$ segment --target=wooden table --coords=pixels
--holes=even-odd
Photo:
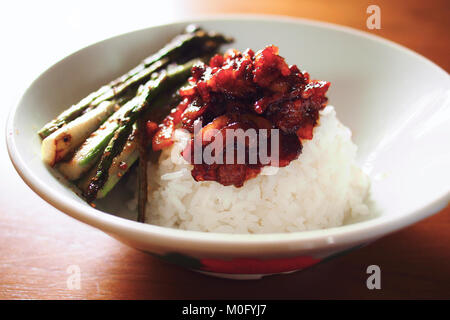
[[[150,256],[125,246],[101,232],[60,213],[35,195],[20,179],[9,162],[4,146],[4,139],[0,139],[3,150],[0,155],[1,173],[0,196],[0,299],[140,299],[209,298],[227,299],[240,298],[450,298],[450,207],[430,218],[354,252],[300,273],[269,277],[259,281],[241,282],[211,278],[163,263]],[[367,8],[369,1],[279,1],[270,0],[248,1],[237,0],[217,1],[204,0],[182,1],[164,1],[158,4],[158,13],[149,14],[150,10],[137,8],[139,4],[127,2],[126,7],[115,7],[107,2],[94,4],[33,2],[9,4],[9,12],[1,22],[2,40],[11,44],[12,50],[3,50],[0,64],[2,95],[2,121],[27,83],[55,60],[86,44],[116,33],[200,14],[221,13],[265,13],[285,15],[321,20],[349,26],[383,36],[415,50],[450,71],[449,53],[450,5],[449,0],[435,1],[371,1],[381,8],[381,30],[366,30]],[[372,264],[380,265],[382,273],[382,290],[370,290],[366,288],[366,267]],[[81,288],[72,290],[67,288],[67,267],[78,264],[81,272]],[[100,18],[96,13],[101,9],[106,10]]]

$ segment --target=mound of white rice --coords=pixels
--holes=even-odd
[[[177,133],[177,141],[172,148],[167,149],[161,154],[158,165],[153,164],[149,165],[149,191],[146,222],[167,227],[210,232],[235,233],[264,233],[287,232],[326,228],[342,225],[346,219],[369,214],[369,210],[366,203],[369,190],[369,178],[354,164],[357,148],[352,142],[350,130],[341,124],[337,118],[333,107],[329,106],[321,111],[320,123],[314,130],[314,139],[303,141],[303,150],[299,158],[283,168],[271,168],[278,171],[272,175],[259,175],[255,178],[245,182],[244,187],[224,186],[214,181],[196,182],[190,174],[191,165],[185,162],[180,153],[186,142],[186,137],[181,131]]]

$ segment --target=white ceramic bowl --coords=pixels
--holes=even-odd
[[[170,38],[181,31],[187,22],[174,23],[133,32],[102,41],[72,54],[50,68],[32,83],[10,115],[7,127],[7,145],[13,164],[25,182],[45,200],[63,212],[105,232],[129,245],[190,268],[236,278],[255,278],[265,274],[285,272],[301,269],[340,252],[362,245],[420,220],[442,209],[450,199],[450,81],[447,73],[423,57],[396,44],[356,30],[329,24],[287,18],[236,16],[193,21],[205,27],[235,37],[233,47],[258,49],[268,44],[276,44],[287,61],[309,71],[313,78],[331,81],[332,85],[328,95],[341,121],[352,129],[354,142],[359,146],[358,160],[372,178],[372,196],[379,214],[372,219],[331,229],[283,234],[247,235],[218,234],[176,230],[136,222],[129,219],[132,215],[122,203],[131,196],[119,189],[108,203],[99,206],[104,212],[89,206],[55,177],[55,173],[40,161],[40,140],[36,132],[42,125],[72,103],[134,66],[143,58],[158,49]]]

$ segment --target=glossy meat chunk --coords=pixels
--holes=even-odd
[[[184,158],[193,164],[192,177],[198,181],[216,181],[224,185],[242,186],[244,182],[258,175],[264,165],[286,166],[301,154],[302,139],[313,139],[313,130],[317,123],[320,110],[324,108],[327,102],[326,93],[330,85],[328,81],[310,80],[308,72],[301,72],[296,65],[289,66],[282,57],[278,55],[278,47],[269,46],[255,53],[250,48],[244,51],[230,50],[223,55],[217,55],[211,58],[209,64],[199,64],[193,67],[189,85],[179,90],[182,102],[166,117],[153,137],[153,150],[160,150],[173,144],[173,133],[176,128],[183,128],[192,133],[192,138],[183,152]],[[256,156],[256,163],[253,152],[261,152],[260,139],[262,134],[267,138],[267,146],[271,146],[271,139],[278,139],[278,149],[266,151],[268,155],[279,160],[266,163]],[[204,160],[197,164],[194,158],[195,151],[203,152],[211,149],[212,143],[216,143],[211,154],[217,161],[211,164]],[[245,150],[245,159],[238,161],[235,150]],[[227,130],[234,130],[235,138],[226,137]],[[238,138],[240,134],[247,134],[251,130],[257,134]],[[276,136],[271,135],[274,129],[279,130]],[[257,141],[256,147],[252,147],[252,142]],[[234,153],[227,156],[231,149]]]

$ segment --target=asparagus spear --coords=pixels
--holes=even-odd
[[[73,105],[62,113],[56,118],[48,123],[38,132],[41,138],[45,138],[63,126],[82,115],[85,110],[89,108],[94,109],[102,102],[116,97],[125,92],[131,86],[140,84],[143,81],[145,81],[146,77],[157,71],[168,63],[169,59],[163,59],[156,62],[140,73],[131,78],[127,81],[125,81],[116,85],[107,85],[102,87],[97,91],[89,95],[78,103]]]
[[[133,165],[139,157],[137,133],[137,125],[134,123],[132,132],[128,138],[123,149],[119,155],[114,158],[111,167],[110,167],[107,180],[102,188],[97,192],[97,199],[105,197],[114,187]],[[157,100],[152,105],[151,110],[139,118],[143,120],[151,120],[159,123],[169,112],[171,108],[179,103],[180,98],[177,94],[179,87],[177,89],[160,94]],[[95,166],[78,182],[78,186],[85,194],[91,180],[95,175],[97,171],[97,166]],[[152,141],[147,139],[146,144],[146,148]],[[150,156],[157,156],[151,153]]]
[[[137,96],[125,103],[125,104],[113,114],[94,132],[88,137],[82,145],[78,148],[70,159],[59,164],[58,169],[67,179],[73,181],[79,179],[96,164],[107,145],[114,135],[114,132],[120,127],[121,121],[130,110],[135,107],[140,98]]]
[[[121,178],[131,167],[139,157],[139,153],[137,147],[137,141],[136,137],[137,129],[135,124],[132,131],[129,137],[128,137],[124,147],[121,152],[118,156],[114,158],[111,166],[109,170],[108,177],[107,181],[102,188],[98,191],[97,196],[98,199],[105,197],[113,188]],[[97,167],[93,167],[86,176],[81,179],[78,184],[79,188],[84,192],[86,192],[90,182],[92,178],[96,175]]]
[[[117,110],[136,95],[136,90],[129,90],[116,100],[110,101],[104,101],[100,103],[98,107],[90,112],[87,112],[59,129],[43,140],[41,148],[42,160],[53,167],[56,163],[61,160],[78,147],[88,138],[90,134],[100,126],[105,120],[109,116],[115,111]],[[64,168],[68,169],[71,166],[62,165],[64,172]],[[71,179],[77,179],[76,175],[75,177],[71,177]]]
[[[85,141],[85,139],[110,115],[111,115],[118,106],[115,102],[105,101],[98,106],[98,108],[89,113],[87,113],[71,122],[67,125],[59,129],[43,140],[41,147],[42,158],[44,162],[51,166],[62,159]]]
[[[115,131],[119,128],[121,119],[125,116],[126,113],[133,109],[139,97],[136,97],[126,103],[118,110],[109,117],[97,130],[93,132],[75,152],[73,156],[67,161],[61,163],[58,167],[59,171],[68,179],[73,181],[78,179],[94,165],[113,136]]]
[[[97,196],[98,191],[102,188],[107,180],[110,167],[114,158],[120,153],[123,148],[127,138],[131,133],[133,125],[142,113],[146,111],[149,106],[151,107],[151,103],[160,93],[185,81],[188,77],[192,66],[199,60],[192,60],[187,63],[171,70],[162,73],[157,79],[151,80],[147,83],[141,93],[138,95],[133,108],[126,113],[120,122],[120,127],[115,131],[114,136],[110,141],[103,154],[100,160],[95,177],[90,182],[85,195],[89,203],[92,202]]]
[[[220,45],[231,42],[232,40],[216,33],[208,33],[198,28],[188,26],[185,33],[176,37],[169,43],[155,54],[147,58],[139,65],[124,75],[102,87],[62,113],[55,119],[46,124],[38,133],[43,139],[61,127],[79,116],[88,108],[94,108],[103,101],[111,99],[119,95],[132,86],[136,86],[145,81],[149,75],[161,68],[168,63],[182,59],[186,61],[196,56],[203,55],[210,52],[214,52]]]

